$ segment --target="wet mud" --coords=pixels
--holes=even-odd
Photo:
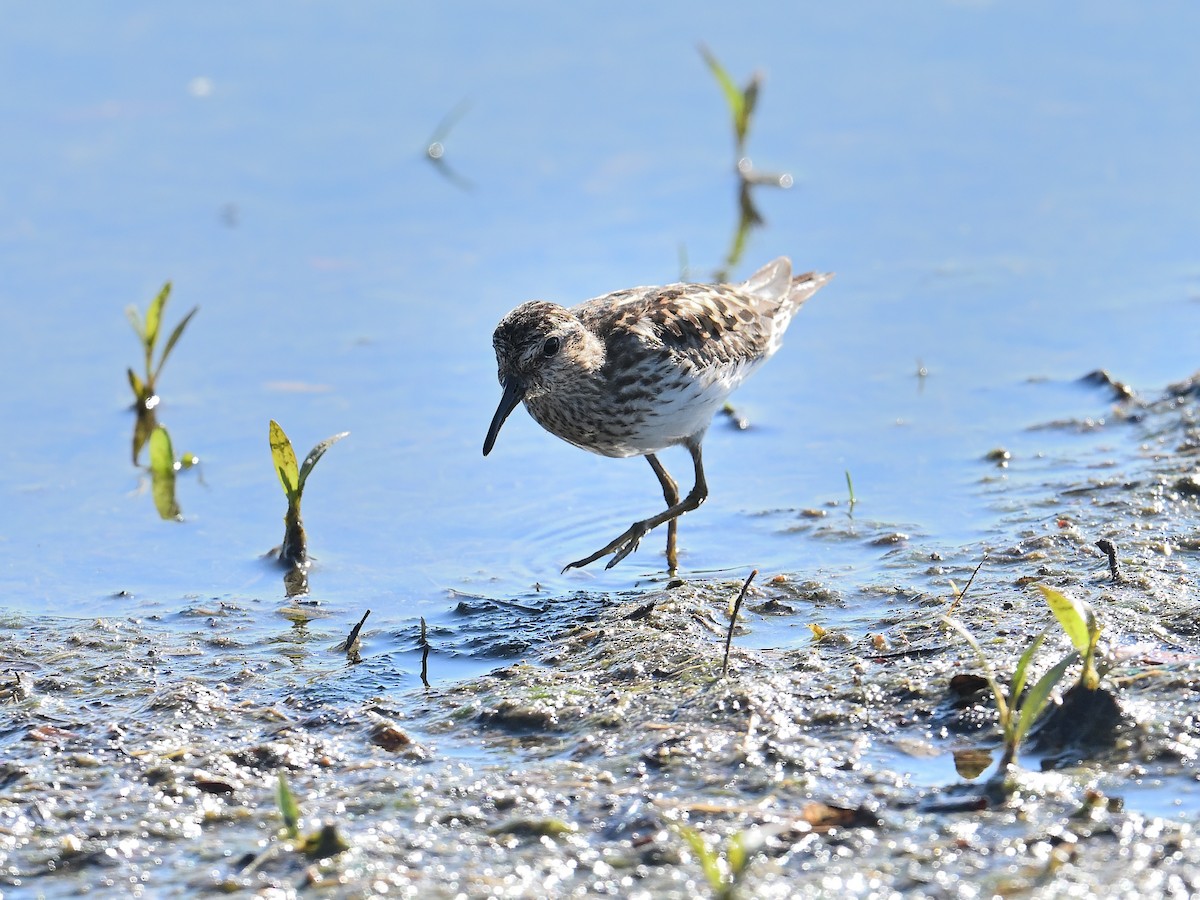
[[[444,634],[430,630],[432,687],[422,688],[395,637],[367,620],[352,641],[321,617],[297,617],[304,638],[261,638],[241,625],[255,610],[181,601],[180,620],[11,617],[0,621],[0,887],[53,898],[116,890],[162,896],[259,891],[286,895],[468,897],[1193,896],[1199,889],[1200,615],[1194,570],[1200,546],[1200,388],[1189,380],[1148,401],[1120,391],[1106,421],[1055,422],[1045,427],[1084,431],[1105,443],[1106,465],[1009,488],[997,481],[995,462],[979,461],[989,498],[1007,511],[994,543],[942,548],[897,526],[795,514],[816,540],[887,538],[891,582],[827,589],[801,572],[762,572],[748,591],[722,676],[730,609],[745,579],[680,580],[661,590],[618,596],[569,595],[532,603],[463,597],[462,618],[474,653],[508,659],[487,675],[453,683],[436,680]],[[950,611],[975,634],[997,673],[1010,673],[1033,635],[1051,628],[1033,667],[1039,674],[1070,649],[1033,585],[1046,584],[1091,603],[1103,628],[1101,692],[1072,693],[1073,668],[1057,693],[1065,699],[1033,734],[1007,779],[992,778],[999,751],[997,714],[972,651],[942,621]],[[790,617],[810,637],[780,649],[751,649],[747,637],[765,617]],[[299,818],[290,832],[280,774]],[[1014,455],[1003,478],[1024,464]]]

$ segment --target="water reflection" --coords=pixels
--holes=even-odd
[[[738,187],[738,219],[723,264],[714,274],[713,279],[718,282],[727,282],[731,272],[741,260],[751,230],[764,225],[765,221],[754,202],[753,189],[760,186],[770,186],[787,189],[793,185],[791,174],[761,172],[756,170],[751,159],[746,154],[746,145],[753,115],[764,77],[757,71],[752,75],[744,88],[738,88],[722,65],[706,46],[700,44],[699,51],[722,89],[730,110],[735,142],[735,169]]]
[[[443,118],[429,138],[426,149],[426,157],[442,177],[464,190],[474,189],[474,184],[451,167],[445,159],[445,141],[453,127],[469,109],[471,103],[467,100],[463,100]]]

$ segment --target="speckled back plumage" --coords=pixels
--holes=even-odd
[[[743,285],[678,284],[622,290],[589,300],[570,309],[539,301],[524,303],[503,319],[493,335],[501,380],[518,379],[527,410],[543,427],[574,445],[608,456],[631,456],[653,452],[702,434],[729,394],[777,349],[794,312],[831,277],[812,273],[792,279],[790,262],[783,257],[762,268]],[[549,358],[544,352],[551,337],[558,340],[562,349]]]

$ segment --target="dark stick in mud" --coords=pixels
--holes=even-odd
[[[367,619],[372,612],[368,609],[357,624],[353,627],[343,644],[339,648],[348,653],[352,650],[359,637],[360,632]]]
[[[724,656],[721,674],[723,678],[727,676],[729,658],[733,633],[741,606],[751,583],[758,573],[757,569],[751,571],[734,602],[725,644]]]
[[[1117,558],[1115,545],[1107,539],[1103,539],[1096,540],[1095,545],[1107,556],[1111,579],[1114,583],[1120,581],[1122,576]]]
[[[421,681],[426,688],[431,687],[427,677],[427,662],[430,648],[427,638],[427,628],[425,620],[422,616],[420,622],[420,644],[422,648],[421,675]]]

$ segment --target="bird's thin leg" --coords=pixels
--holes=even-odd
[[[680,502],[673,504],[665,511],[655,516],[635,523],[614,541],[587,557],[567,565],[563,570],[583,567],[610,553],[614,553],[613,557],[605,566],[610,568],[630,554],[638,545],[642,537],[652,529],[664,523],[673,521],[683,514],[699,507],[707,497],[708,490],[704,475],[700,443],[701,434],[687,440],[686,445],[692,457],[695,470],[695,483],[688,495]]]
[[[665,500],[668,508],[674,506],[680,502],[680,497],[677,484],[665,468],[653,453],[648,453],[646,458],[656,475],[662,487]],[[678,518],[673,518],[668,523],[666,554],[668,566],[668,573],[673,576],[677,570],[677,558],[676,543]]]

